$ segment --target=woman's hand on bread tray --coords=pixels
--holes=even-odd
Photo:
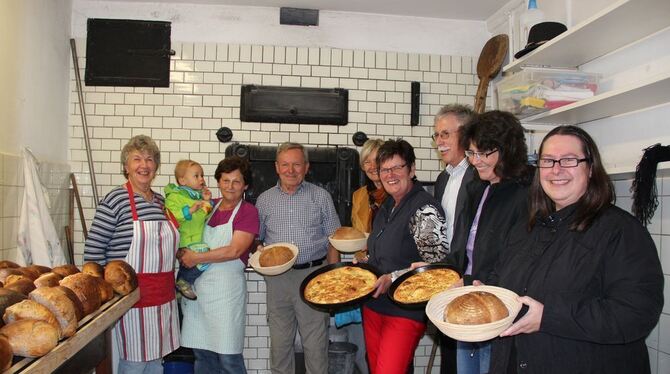
[[[429,265],[429,263],[427,262],[412,262],[410,266],[410,270],[413,270],[420,267]]]
[[[391,274],[385,274],[381,276],[380,276],[375,283],[374,288],[375,290],[372,296],[375,298],[377,298],[381,295],[387,292],[390,287],[392,283],[392,278]]]
[[[524,333],[529,334],[539,331],[542,319],[544,305],[531,297],[525,296],[520,296],[517,300],[528,306],[528,311],[524,316],[507,329],[501,333],[500,337],[511,336]]]

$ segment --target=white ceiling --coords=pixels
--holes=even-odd
[[[484,21],[510,0],[118,0],[116,1],[139,2],[177,3],[249,6],[272,7],[292,7],[324,10],[368,13],[407,16]]]

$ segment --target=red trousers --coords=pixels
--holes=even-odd
[[[405,374],[412,360],[418,344],[426,329],[426,324],[418,321],[401,317],[396,317],[378,313],[364,306],[362,312],[364,333],[370,374]]]

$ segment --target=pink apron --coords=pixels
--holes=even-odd
[[[137,272],[140,291],[140,299],[116,324],[114,330],[119,347],[119,355],[121,359],[132,361],[149,361],[161,358],[179,347],[179,328],[177,306],[175,298],[174,272],[175,256],[179,241],[179,233],[170,221],[139,221],[132,188],[128,182],[127,187],[133,219],[133,238],[125,260]]]

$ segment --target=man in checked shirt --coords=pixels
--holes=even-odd
[[[341,226],[331,197],[326,190],[303,180],[309,169],[308,154],[302,145],[295,143],[283,143],[278,147],[275,166],[279,179],[278,184],[262,193],[257,199],[256,206],[259,212],[260,224],[259,238],[267,245],[280,242],[292,243],[300,249],[294,268],[280,275],[265,277],[267,288],[267,311],[271,342],[271,369],[273,374],[291,374],[295,372],[294,351],[293,347],[296,329],[299,329],[305,357],[305,366],[308,374],[322,374],[328,372],[328,333],[329,315],[315,310],[303,302],[299,294],[300,285],[304,278],[319,267],[339,261],[339,253],[329,244],[328,237]]]

